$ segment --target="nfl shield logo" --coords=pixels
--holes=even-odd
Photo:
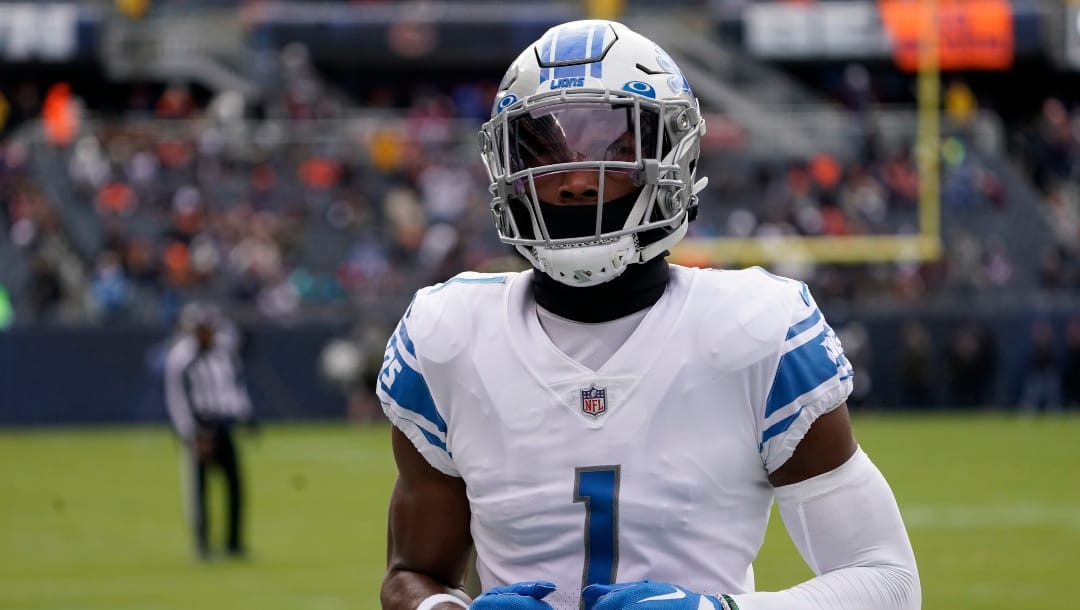
[[[591,416],[596,417],[606,412],[606,388],[599,388],[592,386],[592,387],[581,390],[581,408],[584,413]]]

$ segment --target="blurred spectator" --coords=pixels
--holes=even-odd
[[[983,254],[983,265],[982,274],[991,287],[999,288],[1007,286],[1013,280],[1014,268],[1013,263],[1004,240],[999,235],[992,235],[987,238]]]
[[[137,203],[135,193],[128,185],[120,181],[113,181],[104,185],[98,192],[95,202],[98,212],[103,215],[111,214],[124,215],[132,213]]]
[[[898,356],[898,376],[900,384],[900,400],[902,406],[921,409],[931,406],[934,400],[934,387],[933,372],[936,368],[933,359],[933,349],[929,332],[923,324],[916,320],[908,320],[901,329],[900,348]]]
[[[17,83],[14,87],[14,91],[10,97],[7,121],[5,126],[9,132],[27,120],[38,116],[41,108],[41,96],[39,84],[31,81]]]
[[[175,83],[168,86],[158,99],[155,111],[158,117],[162,118],[173,119],[185,118],[191,116],[195,110],[195,102],[187,85],[182,83]]]
[[[137,284],[152,289],[158,288],[161,275],[160,262],[157,257],[154,245],[149,240],[137,237],[127,241],[123,259],[125,269],[131,280]]]
[[[291,318],[298,312],[300,304],[300,296],[295,287],[281,270],[269,273],[267,282],[257,296],[257,302],[259,310],[267,318],[279,320],[287,320]]]
[[[1066,346],[1062,380],[1063,384],[1063,403],[1070,407],[1080,407],[1080,317],[1073,317],[1067,322],[1065,336]]]
[[[1047,320],[1039,319],[1034,322],[1031,329],[1030,353],[1026,374],[1022,383],[1020,407],[1024,412],[1034,412],[1038,410],[1058,410],[1062,407],[1061,378],[1060,364],[1056,352],[1053,329]]]
[[[967,231],[957,230],[948,242],[947,260],[949,261],[947,272],[948,276],[947,280],[949,285],[960,294],[969,295],[981,289],[985,285],[984,266],[984,255],[983,246],[979,239]]]
[[[120,321],[124,319],[131,304],[131,288],[119,256],[116,252],[110,250],[104,252],[99,256],[96,269],[91,279],[90,290],[95,303],[101,314],[103,320],[107,322]]]
[[[1067,287],[1068,281],[1065,263],[1059,247],[1054,245],[1046,245],[1041,249],[1038,261],[1038,282],[1040,287],[1045,290],[1051,292],[1057,291]]]
[[[42,115],[44,130],[50,144],[59,147],[67,147],[79,133],[81,117],[80,101],[74,96],[70,84],[63,82],[52,85],[47,93],[42,108]]]
[[[969,323],[956,328],[952,333],[946,350],[945,363],[948,385],[948,405],[964,408],[985,406],[988,402],[992,383],[996,375],[996,355],[992,341],[987,333],[973,323]]]
[[[877,102],[870,71],[864,65],[852,63],[845,66],[843,73],[843,84],[841,92],[841,99],[849,109],[857,113],[863,113],[869,111]]]
[[[32,316],[35,321],[46,321],[54,319],[63,299],[63,289],[60,276],[55,267],[42,254],[34,257],[27,285],[28,300]]]
[[[1080,191],[1075,184],[1063,184],[1051,190],[1046,196],[1045,201],[1049,218],[1049,227],[1057,243],[1074,251],[1080,250]]]
[[[1041,120],[1038,133],[1040,139],[1039,146],[1039,170],[1035,175],[1037,185],[1045,189],[1055,182],[1068,179],[1072,173],[1075,160],[1074,144],[1075,140],[1067,108],[1061,100],[1056,98],[1048,98],[1043,102]]]
[[[954,78],[949,81],[943,94],[943,105],[947,116],[955,125],[965,128],[969,127],[974,119],[977,111],[977,101],[973,91],[964,81]]]

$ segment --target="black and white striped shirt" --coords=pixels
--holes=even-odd
[[[165,365],[165,388],[167,409],[177,433],[184,439],[193,439],[198,422],[213,420],[246,420],[252,416],[252,405],[242,378],[240,363],[228,340],[216,341],[207,351],[200,350],[194,337],[187,336],[177,341],[168,352]]]

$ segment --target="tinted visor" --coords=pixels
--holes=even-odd
[[[640,109],[640,128],[636,128],[636,113],[633,105],[610,107],[599,103],[549,107],[511,119],[509,123],[510,171],[514,172],[562,163],[612,161],[634,163],[643,158],[656,158],[659,115],[651,110]],[[642,156],[638,157],[638,136]]]

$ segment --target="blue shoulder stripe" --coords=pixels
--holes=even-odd
[[[416,427],[423,435],[429,443],[445,451],[449,454],[445,443],[436,436],[422,427],[413,422]]]
[[[385,363],[379,377],[379,382],[382,389],[397,405],[404,409],[415,413],[432,423],[442,433],[447,432],[447,426],[437,409],[430,391],[422,375],[407,363],[397,354],[397,343],[394,337],[391,341],[391,347],[395,352],[395,357]]]
[[[415,358],[416,356],[415,347],[408,333],[406,326],[403,319],[398,326],[398,334],[400,335],[402,343],[409,354]]]
[[[816,388],[838,374],[838,366],[823,345],[826,333],[824,328],[815,338],[784,354],[780,359],[775,377],[766,402],[765,417],[791,403],[800,396]]]
[[[789,340],[814,326],[822,317],[821,311],[815,308],[814,312],[809,316],[803,320],[795,324],[790,327],[785,340]]]
[[[772,438],[788,430],[797,417],[801,414],[803,407],[800,407],[795,413],[777,422],[768,428],[763,433],[761,442],[759,445],[759,451],[763,450],[765,443]]]

